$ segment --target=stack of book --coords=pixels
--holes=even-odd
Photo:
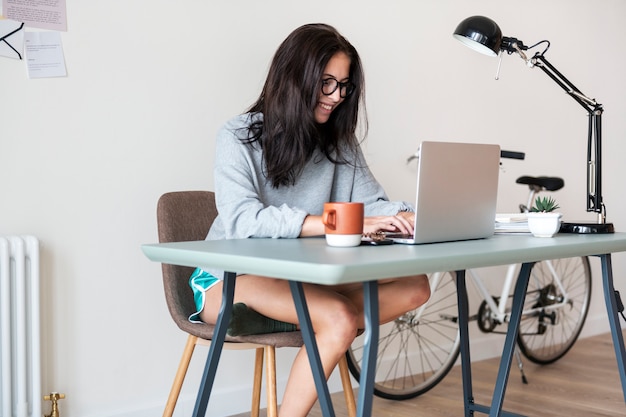
[[[530,233],[528,222],[528,218],[526,213],[506,213],[502,214],[496,214],[495,225],[495,233]]]

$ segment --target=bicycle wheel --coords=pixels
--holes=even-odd
[[[576,341],[581,331],[586,318],[590,302],[592,281],[588,257],[577,257],[538,262],[532,269],[524,307],[524,311],[530,311],[522,316],[517,341],[522,353],[531,361],[540,364],[548,364],[557,360],[566,354]],[[562,288],[554,278],[554,272],[560,278]],[[551,264],[555,272],[549,269]]]
[[[458,325],[458,314],[455,275],[449,272],[433,274],[429,277],[431,285],[431,296],[428,302],[420,308],[406,313],[394,321],[380,326],[379,341],[376,366],[374,393],[379,397],[395,400],[402,400],[416,397],[432,388],[443,379],[455,362],[459,354],[460,339]],[[346,354],[350,371],[355,378],[359,381],[363,354],[363,336],[358,336]]]

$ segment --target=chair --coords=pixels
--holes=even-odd
[[[180,329],[188,334],[187,342],[162,417],[171,417],[173,413],[194,350],[196,345],[209,345],[214,331],[214,325],[189,322],[188,317],[196,310],[192,292],[188,284],[188,280],[194,268],[166,264],[162,264],[163,281],[166,300],[171,316]],[[204,239],[217,213],[214,193],[207,191],[184,191],[166,193],[158,200],[157,215],[159,242],[191,241]],[[256,349],[254,373],[251,417],[259,417],[261,389],[264,357],[266,370],[267,417],[277,417],[276,372],[275,347],[302,347],[303,343],[302,334],[298,331],[233,337],[227,335],[223,349]],[[339,363],[340,372],[349,415],[351,417],[356,416],[356,406],[345,355]]]

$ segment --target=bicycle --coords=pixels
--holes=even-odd
[[[380,326],[374,393],[379,397],[395,400],[404,400],[422,395],[437,385],[449,372],[457,360],[460,350],[460,342],[455,274],[451,272],[440,272],[430,275],[431,295],[429,301],[418,309],[406,313],[394,321]],[[516,355],[523,382],[527,383],[519,352],[532,362],[539,364],[550,364],[564,356],[575,343],[583,327],[589,307],[591,294],[591,272],[588,257],[579,257],[538,262],[533,265],[517,339]],[[467,270],[467,274],[482,299],[476,315],[470,316],[470,321],[476,321],[480,330],[485,333],[506,333],[495,329],[508,322],[512,287],[518,274],[519,265],[508,265],[500,296],[492,296],[476,270]],[[517,183],[528,185],[529,191],[528,203],[519,207],[521,212],[528,211],[537,193],[545,191],[555,191],[563,187],[563,180],[556,177],[536,177],[524,176],[517,179]],[[359,381],[363,346],[363,336],[358,336],[346,354],[351,374]],[[503,151],[502,157],[524,159],[523,154]]]

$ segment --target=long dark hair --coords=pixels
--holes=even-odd
[[[333,27],[325,24],[307,24],[296,29],[284,40],[275,53],[261,95],[247,111],[263,113],[263,117],[249,126],[246,140],[252,147],[256,143],[263,149],[265,169],[265,174],[274,187],[293,185],[317,147],[326,157],[335,163],[347,163],[347,153],[351,153],[360,145],[355,133],[359,122],[359,107],[364,91],[364,79],[362,65],[356,49]],[[343,52],[351,59],[349,79],[355,86],[354,92],[350,95],[334,110],[326,123],[318,124],[315,120],[314,113],[319,97],[324,69],[331,58],[338,52]],[[364,134],[367,129],[367,122],[364,114],[362,119]]]

